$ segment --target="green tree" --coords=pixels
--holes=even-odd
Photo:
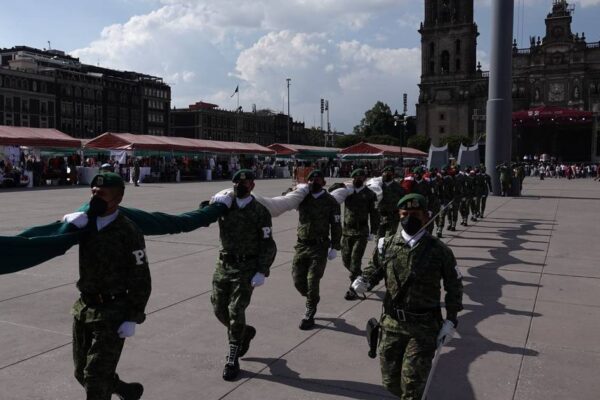
[[[378,101],[371,109],[366,112],[359,125],[355,126],[353,130],[353,133],[359,136],[368,137],[376,135],[391,135],[394,131],[394,119],[390,107],[386,104],[380,101]]]
[[[440,141],[440,145],[443,146],[447,144],[449,153],[453,155],[457,155],[461,144],[467,146],[472,145],[471,140],[469,137],[462,135],[450,135],[443,137]]]
[[[349,135],[337,136],[336,135],[335,142],[335,147],[342,148],[344,148],[349,147],[360,142],[364,140],[364,138],[360,136],[348,134]]]
[[[400,139],[389,135],[372,135],[374,136],[369,136],[366,140],[368,143],[381,144],[397,146],[400,146]]]
[[[430,142],[430,138],[425,135],[419,134],[410,137],[407,142],[407,146],[410,147],[426,152],[430,151],[429,150]]]

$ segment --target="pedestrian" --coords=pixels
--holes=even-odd
[[[327,259],[334,260],[341,247],[340,241],[342,231],[340,206],[330,193],[324,190],[325,180],[321,170],[313,170],[308,176],[309,193],[299,205],[299,222],[297,230],[297,241],[294,258],[292,264],[292,274],[295,287],[302,296],[306,298],[306,311],[299,326],[300,330],[309,330],[315,325],[314,319],[320,299],[320,283],[325,271]]]
[[[489,193],[493,191],[492,186],[491,179],[491,175],[487,174],[485,166],[481,166],[481,173],[484,181],[483,192],[481,198],[480,205],[479,218],[484,218],[484,214]]]
[[[374,192],[364,185],[366,177],[365,171],[360,168],[356,168],[351,174],[353,186],[352,193],[345,199],[344,220],[342,242],[342,259],[344,266],[350,273],[350,282],[352,283],[362,272],[361,268],[362,260],[366,247],[368,241],[372,240],[378,231],[379,225],[379,216],[377,212],[375,204],[377,200],[377,196]],[[346,300],[356,300],[358,297],[350,285],[345,295]]]
[[[362,294],[371,289],[384,279],[386,289],[381,320],[381,339],[378,347],[383,385],[393,394],[404,400],[421,400],[436,349],[449,341],[458,324],[457,315],[462,309],[462,278],[452,251],[440,240],[430,235],[423,227],[428,221],[426,198],[418,194],[410,194],[403,197],[398,204],[402,230],[379,240],[371,260],[361,276],[354,281],[353,287],[357,293]],[[440,300],[441,294],[441,281],[446,292],[445,296],[446,320],[442,319]]]
[[[396,207],[398,201],[406,194],[405,191],[400,184],[395,179],[395,171],[394,166],[388,165],[383,168],[382,173],[382,197],[377,205],[377,209],[380,216],[379,228],[377,234],[378,237],[382,237],[396,232],[399,223],[399,219]]]
[[[140,164],[138,159],[137,158],[134,160],[134,164],[133,181],[135,186],[139,186],[140,172]]]
[[[87,400],[110,400],[113,393],[125,400],[138,400],[144,392],[141,383],[126,383],[120,380],[116,370],[126,338],[134,336],[136,324],[141,324],[146,319],[145,308],[151,293],[151,280],[143,235],[133,223],[117,210],[123,198],[125,188],[123,179],[117,173],[103,173],[94,177],[91,183],[92,195],[87,212],[79,212],[66,215],[63,220],[86,230],[79,243],[79,279],[76,283],[81,295],[73,306],[73,356],[76,380],[85,388]]]
[[[233,178],[235,198],[233,202],[229,196],[215,197],[215,201],[227,203],[231,207],[228,213],[219,219],[219,226],[221,246],[213,278],[213,287],[211,300],[216,317],[228,330],[229,350],[222,376],[225,381],[233,381],[240,372],[239,359],[248,351],[250,342],[256,334],[255,328],[247,324],[245,312],[250,303],[254,288],[263,285],[276,255],[277,249],[273,239],[271,215],[266,208],[255,200],[251,193],[255,185],[253,172],[247,169],[241,169],[234,174]]]

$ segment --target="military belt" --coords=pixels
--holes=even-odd
[[[302,239],[298,238],[298,243],[305,245],[311,246],[316,245],[327,243],[329,243],[329,239],[328,238],[314,239],[309,239],[311,240],[306,239]]]
[[[399,322],[409,322],[425,320],[430,319],[435,313],[439,313],[440,309],[439,307],[428,309],[412,310],[408,311],[403,309],[397,308],[394,307],[391,313],[388,313],[392,318]]]
[[[84,293],[80,293],[80,297],[86,305],[95,306],[114,302],[121,299],[126,298],[128,294],[127,292],[118,293],[114,294],[90,293]]]
[[[229,263],[234,263],[251,261],[256,259],[259,257],[256,255],[246,255],[230,254],[220,253],[219,255],[219,259],[224,262]]]

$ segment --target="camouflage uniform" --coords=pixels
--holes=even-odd
[[[401,198],[406,194],[404,189],[397,181],[394,180],[390,183],[382,182],[382,192],[383,192],[381,201],[377,204],[377,209],[380,215],[380,222],[377,237],[383,237],[389,234],[393,234],[396,232],[399,222],[399,216],[396,205]]]
[[[79,252],[79,270],[80,278],[76,285],[82,295],[72,307],[73,323],[73,357],[75,369],[75,377],[86,390],[88,400],[110,400],[119,380],[115,372],[125,340],[119,337],[117,330],[124,321],[142,323],[145,319],[144,311],[151,292],[151,279],[146,255],[143,235],[133,223],[123,215],[118,215],[116,219],[100,231],[95,231],[96,219],[91,219],[89,223],[90,230],[81,236]]]
[[[349,195],[345,200],[344,221],[342,243],[342,260],[345,267],[350,273],[350,281],[361,275],[361,264],[368,240],[370,221],[370,233],[374,235],[377,233],[379,226],[379,216],[375,207],[377,196],[368,187],[364,186],[362,190]]]
[[[448,175],[444,175],[441,179],[438,189],[438,193],[440,204],[444,207],[438,216],[436,220],[437,230],[437,236],[441,238],[446,218],[447,216],[449,225],[451,224],[452,218],[451,216],[453,204],[448,207],[446,206],[454,199],[454,182],[452,177]]]
[[[460,224],[467,226],[468,222],[468,219],[474,195],[474,181],[473,177],[468,174],[464,174],[464,192],[460,204],[460,212],[462,219],[462,223]]]
[[[441,179],[438,178],[437,174],[433,174],[428,180],[430,187],[431,193],[428,199],[428,209],[431,213],[432,217],[437,215],[440,211],[441,205],[440,197],[441,183]],[[434,223],[431,223],[427,229],[429,233],[433,233]]]
[[[474,183],[475,195],[473,205],[471,210],[473,215],[478,218],[481,216],[480,210],[481,208],[481,203],[486,187],[485,176],[481,172],[477,172],[474,178]]]
[[[497,169],[500,173],[500,179],[502,196],[508,196],[510,193],[512,175],[510,167],[508,165],[504,164],[505,165],[498,166]]]
[[[484,184],[483,189],[484,187],[483,193],[481,199],[479,216],[482,218],[484,217],[484,213],[486,206],[487,198],[490,192],[492,191],[491,176],[484,171],[482,174],[484,182]]]
[[[363,277],[371,288],[385,278],[386,291],[384,302],[384,311],[381,319],[382,333],[379,351],[383,385],[393,394],[404,400],[417,400],[421,399],[436,348],[436,339],[442,324],[442,317],[440,308],[441,280],[446,291],[445,302],[447,314],[455,316],[462,308],[462,282],[453,253],[444,243],[426,233],[413,248],[406,244],[400,233],[381,239],[368,266],[363,273]],[[410,277],[412,283],[402,289]],[[401,290],[405,294],[399,299]]]
[[[245,311],[250,302],[253,289],[251,282],[252,277],[258,272],[268,276],[277,251],[272,235],[272,226],[271,215],[265,207],[253,199],[243,208],[239,208],[235,199],[231,208],[227,214],[219,219],[221,247],[219,257],[213,277],[213,288],[211,300],[215,314],[219,321],[228,328],[229,344],[241,345],[246,326]]]
[[[452,210],[452,214],[451,229],[455,230],[458,217],[459,210],[464,197],[466,196],[465,191],[465,177],[462,173],[458,173],[453,177],[454,181],[454,200]]]
[[[340,250],[341,227],[340,206],[330,194],[325,191],[317,199],[309,193],[299,206],[299,224],[297,230],[298,240],[295,248],[296,252],[292,263],[292,274],[295,286],[301,295],[307,298],[306,305],[307,309],[314,309],[320,301],[319,285],[325,270],[329,248]],[[331,239],[328,237],[331,231]]]

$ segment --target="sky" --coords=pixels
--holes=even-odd
[[[20,1],[3,2],[0,17],[0,47],[23,45],[42,48],[60,49],[87,63],[122,70],[131,70],[162,77],[172,88],[172,106],[183,108],[198,101],[214,102],[224,109],[235,109],[237,99],[231,96],[238,85],[240,89],[240,105],[248,112],[255,103],[257,108],[287,111],[287,95],[286,78],[290,78],[290,108],[293,119],[306,123],[307,127],[320,125],[320,98],[329,99],[331,128],[348,133],[378,100],[402,112],[402,93],[408,93],[409,114],[414,114],[420,74],[420,36],[417,31],[424,14],[423,0],[85,0]],[[515,35],[521,47],[528,47],[529,36],[544,36],[544,18],[551,9],[552,0],[515,0]],[[573,32],[585,32],[588,43],[600,41],[600,31],[597,24],[600,14],[600,0],[570,0],[574,7]],[[475,18],[479,28],[478,57],[484,69],[488,69],[490,5],[492,0],[475,0]]]

